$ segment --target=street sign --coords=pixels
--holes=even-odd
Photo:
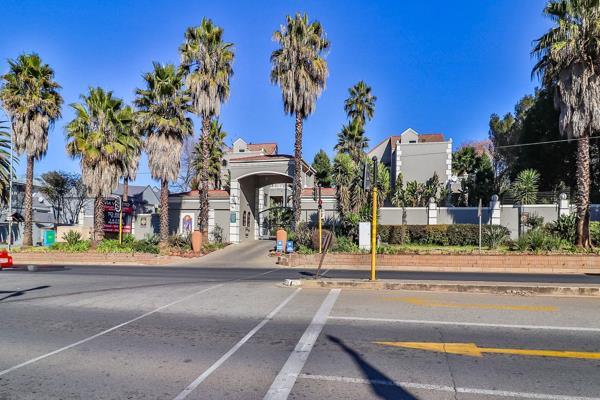
[[[289,240],[286,243],[286,253],[292,253],[294,250],[293,241]]]
[[[276,251],[281,252],[283,251],[283,246],[284,248],[283,241],[284,240],[277,240],[276,247]]]

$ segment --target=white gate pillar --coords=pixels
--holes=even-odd
[[[432,196],[429,200],[428,209],[427,208],[428,218],[428,225],[435,225],[437,224],[438,216],[438,208],[434,198]]]
[[[230,242],[234,244],[240,242],[239,230],[240,218],[240,207],[239,182],[232,179],[230,185],[230,223],[229,236]]]
[[[489,204],[491,216],[491,224],[494,225],[501,225],[501,206],[500,201],[498,195],[494,195],[491,197],[490,206]]]
[[[566,193],[561,193],[559,199],[559,217],[565,215],[569,215],[571,211],[570,208],[570,203],[568,197]]]

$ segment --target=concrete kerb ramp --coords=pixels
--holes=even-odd
[[[191,259],[172,265],[193,267],[196,266],[208,267],[212,266],[217,267],[245,267],[249,268],[266,267],[276,267],[277,257],[269,257],[269,250],[274,248],[276,242],[272,240],[248,240],[238,244],[231,244],[222,249],[213,252],[201,257]]]

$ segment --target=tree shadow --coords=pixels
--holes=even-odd
[[[352,357],[353,361],[360,367],[363,373],[370,382],[372,390],[378,398],[385,399],[408,400],[418,400],[418,398],[405,390],[386,375],[370,364],[357,352],[348,346],[340,339],[331,335],[327,335],[328,339],[339,346]]]
[[[0,298],[0,302],[1,301],[14,297],[17,297],[22,296],[28,292],[32,291],[45,289],[51,287],[48,285],[43,285],[45,286],[40,286],[28,289],[23,290],[11,291],[0,291],[0,294],[9,294],[5,296]]]

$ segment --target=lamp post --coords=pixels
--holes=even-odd
[[[377,197],[378,193],[377,183],[378,173],[377,169],[378,165],[377,163],[378,159],[375,155],[372,159],[373,163],[373,170],[372,193],[372,210],[371,233],[371,275],[370,280],[375,282],[376,278],[376,264],[377,240],[376,236],[377,232]]]

